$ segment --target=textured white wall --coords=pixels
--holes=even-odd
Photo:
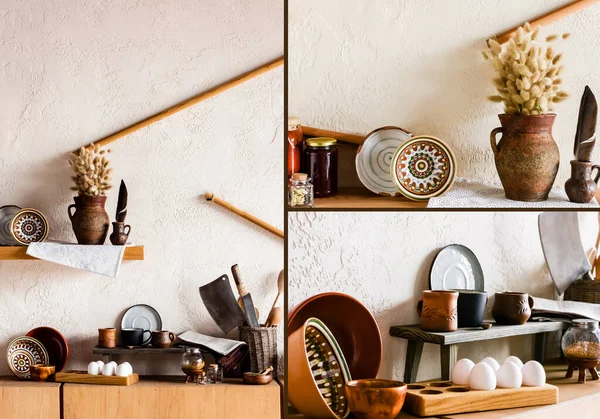
[[[489,132],[499,124],[496,114],[503,112],[500,105],[486,102],[486,97],[494,92],[491,82],[494,70],[480,55],[487,38],[566,3],[571,0],[513,0],[491,1],[469,0],[329,0],[289,0],[289,113],[299,116],[306,125],[365,134],[378,127],[397,124],[416,134],[431,134],[445,140],[455,151],[459,166],[459,175],[488,181],[498,181],[489,140]],[[600,19],[600,6],[596,5],[577,14],[568,17],[544,29],[544,34],[567,31],[573,34],[571,39],[562,43],[559,48],[565,52],[565,88],[573,97],[558,106],[554,135],[561,152],[561,166],[557,184],[562,185],[568,179],[580,97],[586,83],[600,96],[600,37],[597,23]]]
[[[426,212],[410,213],[314,213],[302,212],[289,214],[289,257],[288,272],[290,309],[307,298],[318,293],[334,291],[346,293],[360,300],[374,315],[379,325],[383,339],[384,357],[378,376],[403,380],[407,341],[389,336],[389,326],[419,323],[415,308],[422,291],[428,288],[429,267],[438,250],[445,245],[456,243],[466,245],[476,254],[482,266],[485,277],[485,289],[492,298],[494,293],[508,290],[526,292],[539,297],[554,298],[554,286],[547,270],[539,238],[536,213],[485,212],[457,213]],[[502,360],[511,353],[529,361],[533,356],[533,339],[529,337],[516,337],[507,339],[459,345],[459,357],[469,357],[477,362],[488,355]],[[432,379],[440,376],[438,345],[425,345],[418,380]],[[598,229],[596,213],[580,213],[580,228],[585,249],[593,246]]]
[[[111,279],[43,262],[0,262],[0,355],[11,339],[41,324],[55,327],[66,335],[72,348],[71,368],[81,367],[94,358],[91,353],[99,327],[115,326],[126,308],[137,303],[151,304],[162,314],[163,328],[178,332],[190,329],[216,335],[222,334],[205,310],[197,288],[226,272],[238,262],[259,308],[266,313],[276,294],[276,277],[283,264],[283,241],[200,197],[208,190],[281,228],[283,224],[282,196],[283,72],[280,68],[114,143],[111,155],[115,184],[125,178],[129,191],[128,223],[132,225],[132,241],[146,246],[146,261],[123,263],[119,279]],[[78,0],[29,1],[3,0],[0,4],[0,205],[13,204],[41,209],[50,221],[50,238],[74,241],[66,207],[73,201],[67,161],[68,152],[283,55],[283,5],[281,1],[185,0],[136,1],[108,0],[93,2]],[[106,209],[114,218],[118,188],[110,193]],[[171,373],[179,371],[179,358],[167,358]],[[167,372],[158,361],[149,372]],[[0,375],[8,372],[5,362],[0,362]],[[146,367],[140,362],[133,364],[143,371]]]

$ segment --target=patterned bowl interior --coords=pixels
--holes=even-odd
[[[7,351],[7,362],[10,369],[16,376],[23,379],[27,379],[31,378],[29,366],[37,364],[47,364],[49,361],[49,357],[45,348],[38,340],[30,337],[18,337],[9,344]]]
[[[314,318],[307,320],[307,325],[305,331],[305,342],[306,354],[315,384],[317,385],[323,399],[334,413],[341,418],[345,418],[349,413],[345,389],[345,383],[351,380],[350,373],[342,353],[333,336],[329,330],[320,320]]]
[[[22,244],[27,245],[33,242],[41,242],[45,240],[48,234],[48,223],[44,215],[39,211],[32,209],[23,209],[13,216],[11,223],[11,232],[15,240]]]

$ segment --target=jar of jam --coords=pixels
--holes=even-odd
[[[303,139],[303,133],[301,127],[299,118],[290,115],[288,118],[288,177],[295,173],[300,172],[301,168],[302,145]]]
[[[306,140],[306,147],[304,153],[304,159],[305,171],[312,180],[314,193],[314,198],[320,198],[333,196],[337,193],[338,181],[338,151],[335,146],[336,140],[332,138],[318,137]]]

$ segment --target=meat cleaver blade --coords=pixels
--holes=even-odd
[[[225,274],[215,280],[199,288],[199,292],[207,310],[213,319],[225,334],[229,333],[233,329],[241,325],[245,322],[245,315],[239,306],[231,288],[228,276]]]

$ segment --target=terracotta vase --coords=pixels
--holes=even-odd
[[[491,133],[491,146],[494,153],[497,171],[505,191],[506,198],[517,201],[533,202],[546,200],[555,180],[558,171],[560,159],[559,150],[552,136],[552,129],[556,114],[550,114],[535,116],[503,114],[499,116],[502,127],[494,129]],[[496,136],[499,132],[503,134],[501,140],[496,144]]]
[[[458,326],[457,305],[458,297],[459,293],[455,291],[423,291],[422,297],[417,304],[417,312],[421,319],[420,325],[424,331],[437,332],[451,332],[456,331]]]
[[[596,192],[597,184],[600,179],[600,165],[594,165],[590,162],[580,162],[575,160],[570,162],[571,164],[571,177],[565,184],[565,190],[571,202],[578,203],[589,203],[593,198]],[[595,178],[591,177],[594,169],[598,169]]]
[[[113,231],[109,238],[111,243],[114,245],[126,245],[131,228],[131,227],[123,222],[113,222]]]
[[[79,244],[94,245],[103,245],[108,234],[110,219],[104,207],[107,197],[105,196],[74,196],[75,204],[71,204],[68,208],[68,213],[72,223],[73,230]],[[75,213],[71,212],[74,207]]]
[[[498,325],[521,325],[527,322],[531,315],[531,310],[533,307],[533,298],[526,293],[514,292],[503,292],[495,294],[495,300],[492,311],[492,315]]]

